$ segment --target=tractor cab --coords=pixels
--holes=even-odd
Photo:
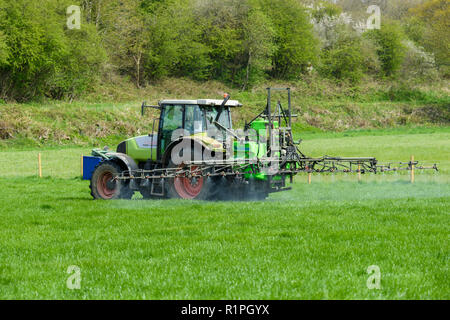
[[[196,141],[212,150],[219,150],[223,151],[224,143],[231,132],[232,126],[232,122],[230,108],[243,106],[238,101],[234,100],[230,100],[227,94],[224,100],[205,99],[191,100],[163,100],[158,103],[158,106],[147,106],[144,101],[141,109],[143,115],[145,108],[154,108],[160,110],[159,121],[158,125],[153,125],[152,133],[142,136],[130,138],[120,143],[117,148],[117,152],[128,155],[136,161],[140,167],[149,160],[160,163],[164,162],[164,158],[177,141],[182,138],[187,138]]]
[[[198,141],[212,149],[223,148],[223,143],[231,132],[232,126],[232,122],[230,108],[242,106],[237,100],[228,100],[228,96],[223,100],[204,99],[194,100],[164,100],[159,102],[159,107],[161,111],[158,132],[158,159],[160,159],[168,149],[170,145],[174,143],[181,138],[188,137]]]

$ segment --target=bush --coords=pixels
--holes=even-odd
[[[314,37],[313,28],[309,20],[309,17],[304,7],[297,0],[262,0],[264,13],[266,11],[274,26],[275,36],[275,52],[272,58],[272,69],[270,74],[277,78],[287,79],[298,78],[301,74],[306,72],[309,66],[317,61],[318,49],[317,39]]]
[[[0,76],[3,96],[22,101],[44,96],[58,99],[79,94],[87,88],[91,82],[99,67],[106,58],[101,46],[95,29],[84,23],[81,31],[75,30],[65,30],[63,24],[66,20],[65,11],[66,6],[61,6],[60,11],[56,5],[42,6],[37,3],[24,0],[18,0],[14,2],[9,2],[5,5],[4,16],[0,21],[0,29],[3,33],[3,42],[0,37],[0,46],[9,53],[6,59],[0,67]]]
[[[426,103],[430,102],[434,102],[438,99],[434,98],[431,93],[421,90],[417,88],[413,88],[411,82],[405,80],[395,84],[390,87],[387,91],[382,94],[384,99],[392,101],[400,101],[404,102],[419,101]]]
[[[184,1],[175,1],[166,5],[159,6],[151,17],[149,28],[150,40],[149,49],[146,54],[147,58],[146,71],[153,79],[168,76],[187,76],[193,79],[202,80],[209,78],[211,62],[209,58],[209,48],[204,44],[200,40],[202,30],[194,15],[193,10]]]
[[[217,79],[244,88],[265,78],[265,72],[270,69],[273,50],[273,28],[271,22],[261,10],[257,2],[252,0],[245,1],[231,0],[210,0],[192,2],[174,1],[153,11],[150,27],[151,40],[148,53],[146,69],[153,79],[166,76],[188,77],[196,80]]]
[[[428,53],[421,47],[417,46],[414,42],[410,41],[405,41],[404,45],[406,49],[405,52],[405,56],[404,60],[402,64],[401,71],[402,78],[414,78],[426,80],[434,80],[438,77],[438,73],[436,67],[435,60],[433,54]]]
[[[335,6],[331,4],[324,5],[320,4],[316,7],[310,8],[310,13],[315,33],[319,40],[321,49],[332,47],[338,40],[341,32],[350,30],[352,22],[351,16],[345,13],[340,12],[337,8],[333,10]]]
[[[7,44],[6,41],[6,37],[3,32],[0,31],[0,68],[6,66],[8,62],[9,53],[9,49]],[[0,19],[2,19],[1,15],[0,14]]]
[[[382,70],[382,66],[379,58],[377,53],[379,49],[376,43],[370,39],[366,37],[362,37],[360,46],[361,48],[361,54],[363,62],[362,61],[362,66],[364,73],[371,74],[369,75],[375,76],[379,74]]]
[[[353,83],[357,83],[363,75],[363,72],[371,68],[376,68],[376,62],[373,58],[373,55],[364,55],[361,36],[353,26],[353,21],[350,15],[341,12],[335,5],[329,4],[320,4],[311,9],[311,16],[316,34],[320,40],[322,51],[320,55],[321,60],[319,66],[319,73],[323,76],[340,80],[349,80]]]
[[[321,55],[321,66],[319,70],[323,76],[332,77],[340,80],[347,79],[353,83],[357,83],[363,75],[363,57],[361,53],[361,40],[357,35],[348,33],[343,31],[339,36],[333,46],[325,49]]]
[[[450,41],[449,23],[450,17],[450,2],[447,0],[429,0],[421,2],[417,7],[411,9],[410,12],[414,21],[419,21],[420,29],[420,37],[417,37],[416,41],[428,51],[434,54],[439,72],[445,77],[450,77],[450,57],[449,53]]]
[[[368,38],[373,40],[376,44],[378,46],[377,53],[381,63],[383,75],[387,76],[391,76],[395,75],[402,65],[405,49],[403,43],[404,35],[399,25],[394,23],[384,23],[381,27],[381,29],[375,29],[367,31],[365,34]]]

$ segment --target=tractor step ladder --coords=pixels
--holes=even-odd
[[[165,179],[163,178],[161,179],[154,179],[153,183],[152,181],[151,187],[150,194],[154,196],[164,196]],[[155,191],[155,185],[160,188],[160,192]]]

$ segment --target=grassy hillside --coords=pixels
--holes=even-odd
[[[367,129],[430,126],[448,126],[450,122],[450,95],[446,83],[440,83],[419,87],[408,87],[401,85],[367,83],[358,87],[347,86],[311,79],[293,84],[279,83],[271,83],[244,92],[228,88],[217,82],[199,83],[181,79],[170,79],[140,90],[126,83],[122,86],[106,84],[83,101],[65,102],[43,101],[26,104],[2,104],[0,108],[0,148],[73,145],[88,146],[107,144],[114,145],[123,138],[151,132],[153,118],[157,117],[155,112],[149,113],[144,117],[140,117],[140,106],[143,100],[154,105],[163,98],[220,98],[224,92],[230,93],[233,99],[238,99],[244,104],[244,108],[234,109],[233,119],[236,127],[242,127],[245,120],[249,120],[264,108],[266,99],[265,86],[290,86],[293,91],[293,105],[298,116],[293,126],[296,133],[300,134],[328,131],[339,132],[358,129]],[[284,101],[283,97],[274,95],[274,104],[278,98]]]

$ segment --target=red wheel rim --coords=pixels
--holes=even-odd
[[[204,181],[202,176],[196,176],[194,173],[192,177],[178,177],[174,178],[174,187],[177,193],[181,198],[186,199],[194,199],[199,195],[202,190]],[[198,168],[195,166],[191,166],[191,173],[195,171]],[[180,165],[180,169],[184,168]]]
[[[116,191],[117,187],[113,188],[115,189],[110,189],[108,186],[108,182],[112,180],[114,175],[110,172],[105,172],[99,175],[97,182],[97,188],[98,192],[102,198],[107,199],[111,199],[114,195]]]

